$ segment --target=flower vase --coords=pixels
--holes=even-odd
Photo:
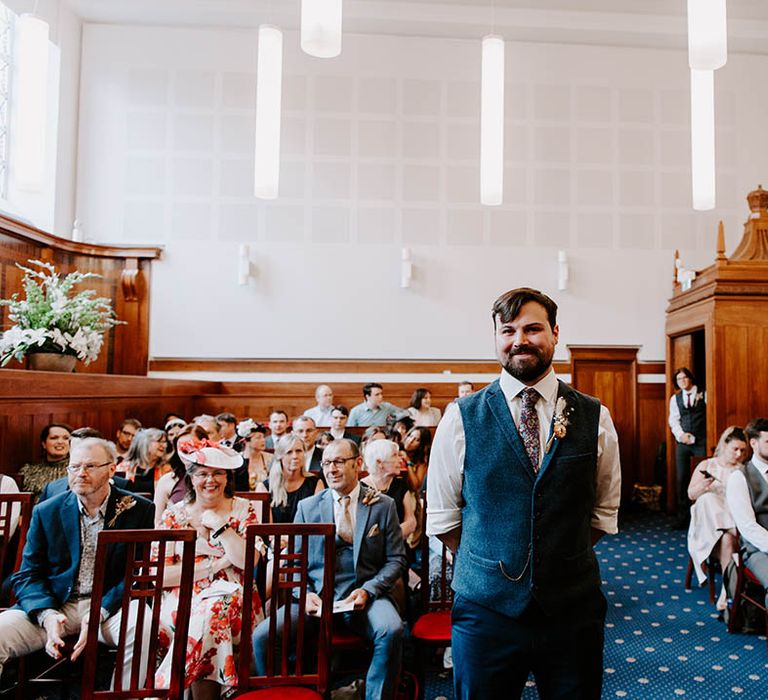
[[[75,366],[77,360],[76,356],[58,353],[39,352],[28,355],[28,368],[32,370],[41,371],[63,372],[70,373],[74,372]]]

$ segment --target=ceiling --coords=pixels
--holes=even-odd
[[[509,40],[525,41],[679,48],[686,47],[686,0],[344,0],[344,32],[477,39],[493,30]],[[224,28],[249,28],[267,22],[289,29],[298,29],[300,0],[65,0],[86,22],[175,26],[200,26]],[[728,0],[729,50],[733,52],[768,53],[768,2],[764,0]]]

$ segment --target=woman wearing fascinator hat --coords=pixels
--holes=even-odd
[[[242,453],[244,466],[248,474],[248,486],[247,490],[254,491],[259,484],[268,478],[271,456],[264,452],[266,445],[267,429],[264,425],[254,422],[251,418],[239,423],[237,427],[237,433],[244,446]]]
[[[235,656],[240,634],[243,592],[242,587],[245,546],[244,534],[247,526],[259,522],[252,502],[234,496],[234,472],[242,466],[242,457],[234,450],[206,440],[182,443],[178,451],[187,466],[185,478],[186,494],[184,500],[167,508],[159,525],[161,529],[194,528],[198,534],[196,551],[191,617],[188,635],[185,686],[191,689],[193,700],[204,700],[233,692],[237,684]],[[178,603],[180,568],[180,557],[174,552],[166,558],[165,590],[161,611],[161,621],[171,640],[173,635],[173,620]],[[167,685],[171,661],[170,647],[155,675],[159,685]],[[262,619],[261,602],[255,589],[252,594],[255,623]]]

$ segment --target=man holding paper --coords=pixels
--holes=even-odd
[[[401,531],[394,500],[358,482],[358,473],[362,463],[357,446],[352,440],[340,439],[330,443],[324,450],[322,465],[328,488],[316,495],[300,501],[295,519],[297,523],[336,523],[336,552],[334,598],[334,610],[344,615],[346,623],[370,639],[373,646],[373,656],[366,678],[366,698],[370,700],[394,697],[394,684],[400,667],[403,624],[392,596],[395,584],[401,579],[407,565]],[[314,592],[307,595],[306,607],[308,614],[317,614],[320,603],[319,595],[323,582],[323,551],[321,542],[311,543],[308,555],[308,574]],[[254,633],[253,644],[257,673],[262,673],[268,635],[267,625],[261,624]]]

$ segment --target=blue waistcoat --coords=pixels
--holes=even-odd
[[[558,396],[565,398],[569,412],[566,436],[553,440],[537,475],[532,469],[498,380],[481,391],[459,400],[466,441],[463,481],[462,533],[456,560],[453,588],[459,594],[477,603],[512,617],[518,617],[534,597],[547,614],[554,614],[594,593],[600,586],[599,568],[591,544],[591,518],[594,505],[600,402],[559,381]]]

